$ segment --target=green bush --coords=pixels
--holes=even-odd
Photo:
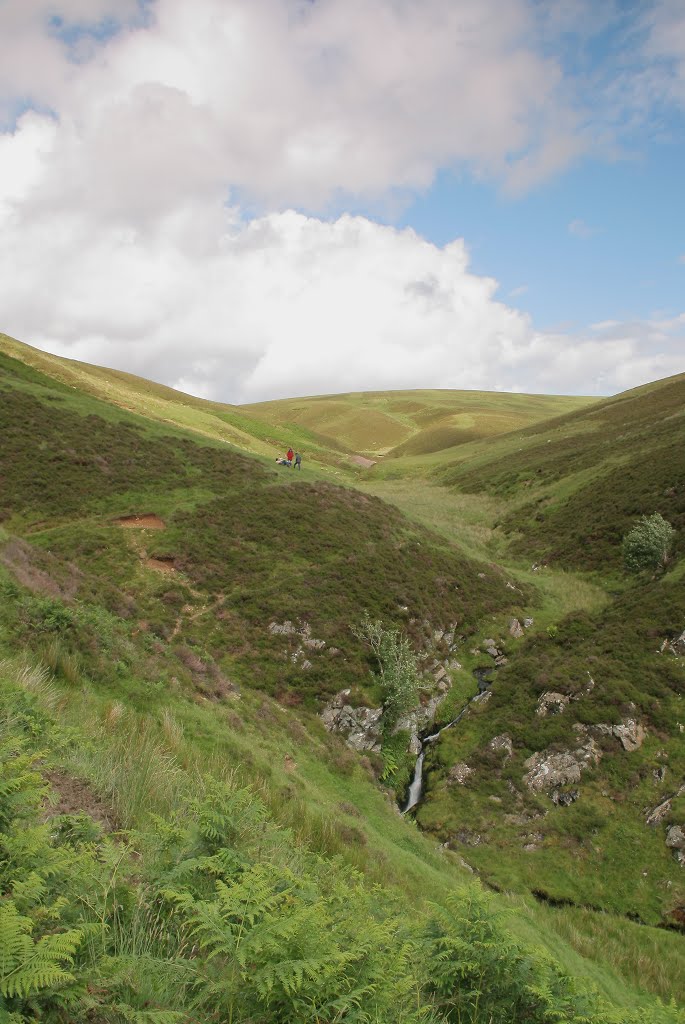
[[[625,567],[632,572],[655,570],[667,564],[675,533],[674,528],[656,511],[652,516],[643,516],[628,534],[624,537],[622,548]]]

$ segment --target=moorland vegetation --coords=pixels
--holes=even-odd
[[[683,820],[682,663],[673,643],[685,626],[683,377],[603,403],[534,403],[508,434],[482,423],[477,438],[433,435],[366,471],[350,462],[355,452],[374,452],[375,417],[363,437],[364,399],[353,395],[358,445],[326,436],[326,399],[306,423],[275,409],[226,410],[124,379],[116,397],[103,390],[112,372],[38,359],[10,346],[0,356],[2,448],[0,459],[0,641],[2,696],[0,1011],[10,1021],[419,1021],[679,1021],[683,998],[682,869],[663,835]],[[355,753],[323,728],[318,712],[331,695],[346,688],[354,705],[388,703],[388,688],[368,643],[369,624],[379,623],[420,672],[449,655],[445,633],[458,649],[440,722],[476,692],[473,669],[493,666],[485,638],[494,637],[509,659],[496,670],[490,696],[430,748],[426,790],[413,822],[395,811],[411,765],[389,728],[385,755]],[[602,756],[583,772],[577,799],[557,803],[522,782],[531,756],[569,750],[585,729]],[[657,510],[675,530],[671,562],[655,571],[630,575],[623,568],[622,541],[640,518]],[[275,470],[266,450],[292,427],[312,440],[303,480]],[[445,408],[418,392],[411,415],[444,428]],[[631,718],[645,731],[638,749],[626,750],[610,730]],[[223,415],[240,418],[245,455],[219,434]],[[563,697],[563,713],[540,716],[540,698],[552,692]],[[466,786],[449,779],[457,762],[471,769]],[[669,804],[657,826],[647,825],[644,812]],[[507,758],[490,743],[505,734],[512,750]],[[521,636],[507,630],[527,615],[534,621]],[[377,412],[403,396],[371,396]]]

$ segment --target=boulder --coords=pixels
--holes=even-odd
[[[579,791],[575,789],[567,791],[556,789],[551,794],[551,799],[555,805],[563,807],[569,806],[579,798]]]
[[[668,816],[671,810],[671,798],[668,798],[661,803],[646,815],[646,824],[649,826],[655,826],[660,823],[664,818]]]
[[[471,775],[474,774],[474,770],[465,763],[461,762],[454,765],[450,770],[447,777],[448,783],[455,783],[459,785],[465,785]]]
[[[685,830],[684,826],[674,825],[668,829],[665,842],[669,848],[677,850],[685,851]]]
[[[539,716],[544,717],[548,715],[562,714],[569,702],[569,697],[559,693],[550,691],[542,694],[539,699],[536,712]]]
[[[629,718],[616,725],[611,725],[602,723],[592,727],[593,731],[603,735],[610,735],[615,737],[619,740],[626,751],[632,752],[638,749],[642,744],[647,734],[645,728],[634,719]]]
[[[351,748],[360,751],[380,752],[381,747],[381,727],[382,709],[362,707],[354,708],[344,702],[351,692],[346,690],[335,695],[322,711],[320,716],[327,731],[343,735]]]
[[[270,623],[269,627],[269,632],[273,635],[292,635],[297,633],[297,629],[290,621],[286,621],[282,625],[275,622]]]
[[[529,629],[534,623],[534,619],[529,617],[523,619],[523,625],[524,629]]]
[[[524,635],[524,631],[523,627],[517,618],[512,618],[509,623],[509,634],[514,638],[518,638]]]
[[[573,751],[565,751],[550,753],[538,751],[525,761],[524,766],[529,769],[523,780],[531,790],[538,792],[548,791],[579,782],[583,771],[599,762],[603,754],[593,739],[589,738],[584,744]]]

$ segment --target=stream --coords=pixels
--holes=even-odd
[[[409,786],[405,800],[401,807],[401,813],[405,814],[416,806],[421,798],[423,786],[423,766],[428,745],[436,741],[440,734],[458,723],[467,711],[471,703],[478,697],[487,690],[491,682],[491,677],[496,669],[488,667],[486,668],[476,668],[473,673],[478,683],[478,693],[468,700],[459,712],[456,717],[433,733],[422,738],[421,750],[417,757],[413,778]]]

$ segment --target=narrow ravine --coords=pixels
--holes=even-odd
[[[400,807],[401,813],[405,814],[417,806],[421,799],[423,788],[423,768],[427,747],[438,739],[441,733],[457,724],[466,713],[472,702],[481,696],[489,687],[494,668],[475,668],[474,675],[478,683],[478,693],[468,700],[459,712],[456,717],[436,731],[422,738],[421,749],[417,757],[413,778],[409,786],[405,800]]]

